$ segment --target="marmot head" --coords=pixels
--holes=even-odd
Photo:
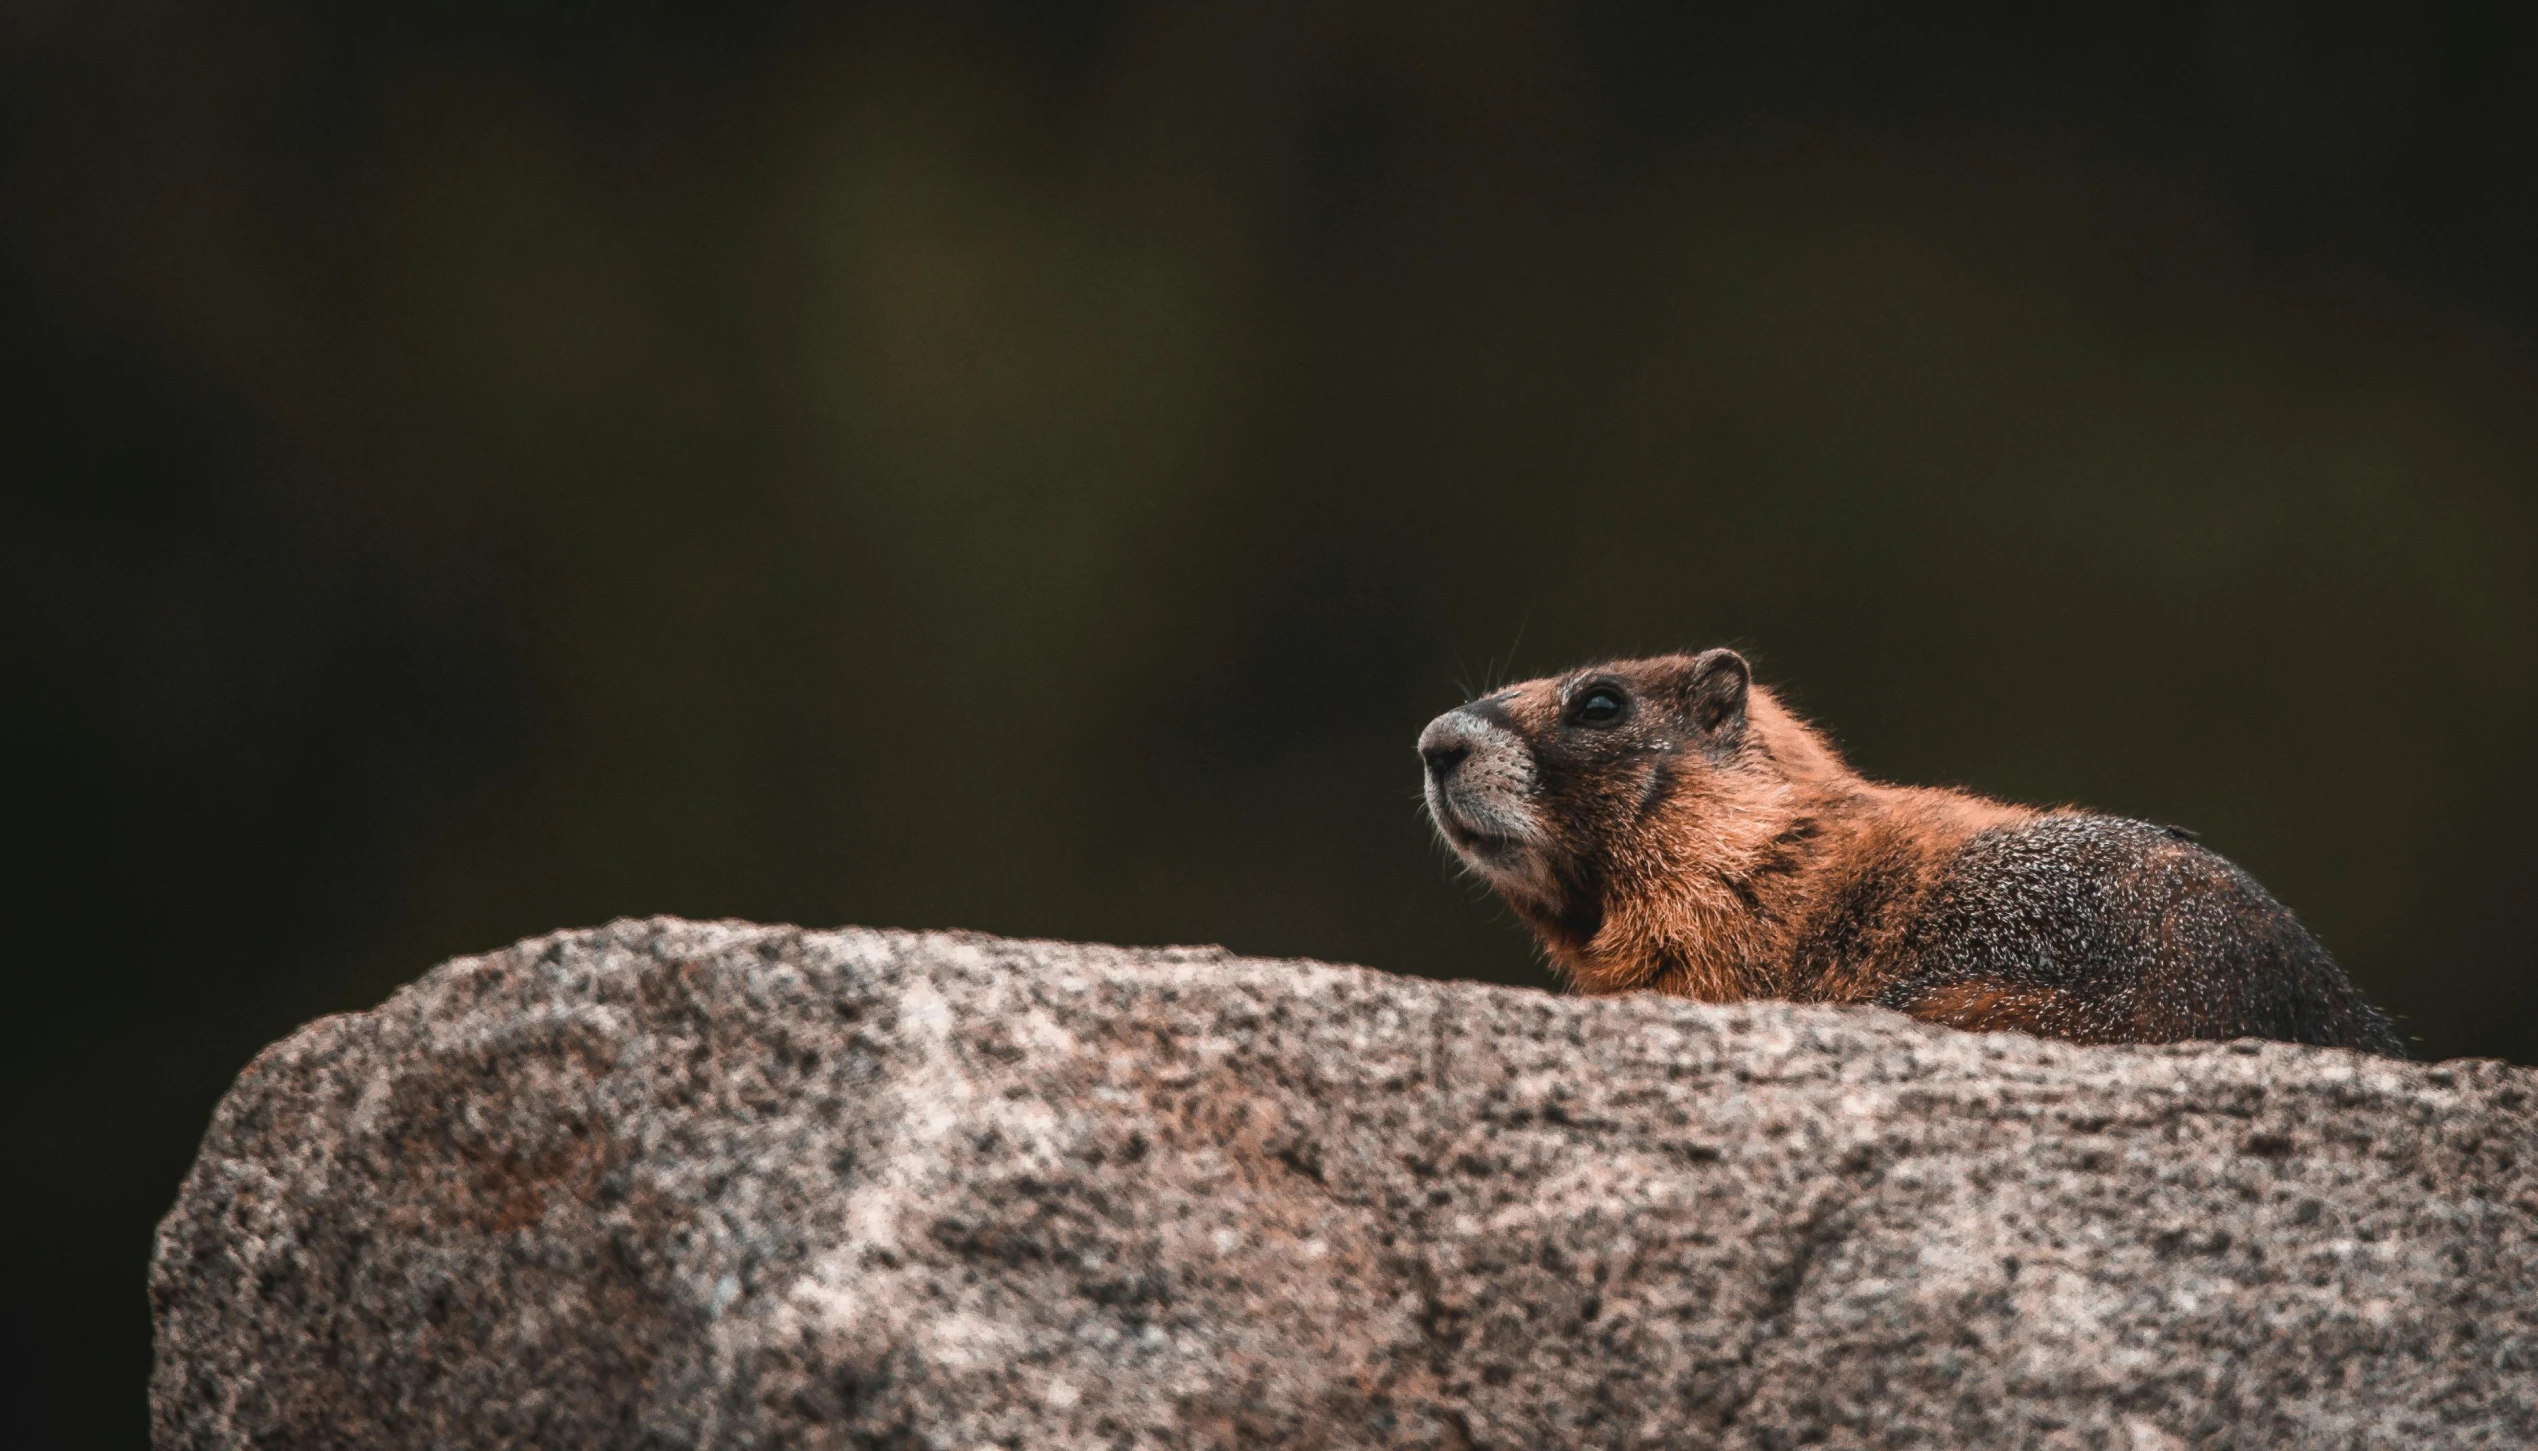
[[[1796,778],[1841,769],[1826,747],[1752,682],[1747,660],[1729,649],[1611,663],[1511,686],[1435,718],[1419,737],[1429,815],[1450,848],[1537,932],[1555,963],[1582,987],[1597,991],[1636,986],[1679,954],[1665,939],[1696,928],[1707,897],[1736,912],[1736,887],[1785,826]]]

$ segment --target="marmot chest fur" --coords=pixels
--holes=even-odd
[[[1757,998],[1876,1004],[1963,1029],[2018,1031],[2094,1043],[2259,1037],[2405,1056],[2401,1040],[2293,915],[2239,868],[2175,829],[2073,811],[2023,809],[1960,792],[1879,785],[1852,772],[1818,734],[1779,705],[1732,650],[1613,663],[1513,686],[1438,717],[1420,737],[1429,811],[1444,840],[1534,929],[1556,969],[1582,992],[1653,990],[1717,1002]]]

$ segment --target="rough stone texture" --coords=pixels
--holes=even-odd
[[[1218,953],[648,920],[548,938],[443,966],[375,1011],[318,1021],[259,1057],[227,1097],[161,1234],[151,1284],[159,1331],[153,1414],[161,1446],[1785,1446],[2538,1445],[2538,1074],[2484,1062],[2418,1066],[2272,1044],[2101,1050],[1932,1029],[1874,1010],[1568,999]]]

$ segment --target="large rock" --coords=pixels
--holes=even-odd
[[[548,938],[443,966],[375,1011],[316,1022],[256,1060],[224,1102],[157,1245],[155,1427],[161,1446],[1751,1446],[2538,1445],[2538,1079],[2491,1062],[2422,1066],[2270,1044],[2102,1050],[1930,1029],[1878,1011],[1571,999],[1194,950],[1137,951],[982,938],[646,921]]]

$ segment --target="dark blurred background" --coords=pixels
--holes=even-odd
[[[1609,655],[1735,641],[1870,772],[2195,826],[2298,910],[2429,1054],[2536,1059],[2538,527],[2538,13],[2525,6],[2216,4],[2030,8],[2016,19],[1945,4],[867,5],[597,0],[18,0],[0,11],[0,559],[4,572],[7,1221],[0,1223],[0,1438],[14,1445],[141,1443],[148,1245],[217,1095],[257,1048],[315,1014],[365,1007],[442,957],[627,912],[946,927],[1345,958],[1403,972],[1542,983],[1521,931],[1442,864],[1416,810],[1415,730],[1473,686]]]

